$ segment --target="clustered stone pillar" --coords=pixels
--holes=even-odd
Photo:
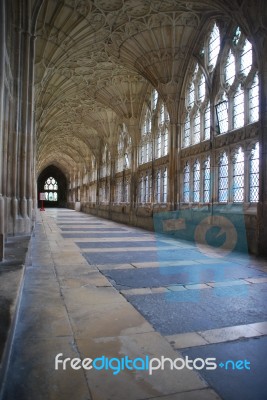
[[[0,150],[0,258],[3,259],[3,244],[7,235],[26,234],[30,233],[32,228],[33,194],[35,190],[34,184],[34,132],[33,109],[34,63],[34,37],[31,31],[31,5],[29,1],[21,2],[19,0],[15,1],[14,11],[11,9],[9,1],[0,1]],[[10,21],[7,26],[5,21]]]
[[[0,149],[2,149],[4,124],[4,117],[3,113],[4,107],[4,82],[5,78],[4,74],[5,68],[5,6],[4,2],[0,2]],[[3,189],[2,185],[3,181],[3,168],[1,168],[0,177],[0,262],[3,258],[4,254],[3,248],[4,238],[4,208]],[[3,153],[4,152],[0,151],[0,166],[3,167],[2,157],[3,159]]]

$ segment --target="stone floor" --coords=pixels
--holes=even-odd
[[[267,261],[242,254],[231,254],[226,257],[211,257],[192,244],[66,209],[49,209],[38,216],[35,232],[31,241],[31,264],[27,265],[12,348],[6,375],[0,396],[1,400],[139,400],[144,399],[185,400],[209,400],[222,399],[263,400],[267,398],[266,372],[267,344]],[[55,358],[61,352],[64,358],[101,358],[95,365],[100,369],[72,369],[68,363],[64,371],[61,364],[55,370]],[[101,369],[102,357],[122,359],[127,356],[131,360],[138,359],[133,370],[125,368],[118,372],[118,360],[112,360],[109,369]],[[150,359],[165,357],[164,369],[154,370],[152,374],[141,369],[146,356]],[[209,370],[203,364],[206,358],[215,358],[217,369]],[[184,359],[195,360],[194,367],[182,368]],[[174,360],[177,368],[169,369]],[[153,366],[159,365],[156,359]]]

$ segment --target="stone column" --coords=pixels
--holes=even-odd
[[[4,103],[4,91],[5,69],[5,2],[1,0],[0,5],[0,151],[0,167],[3,172],[3,154],[2,149],[3,137]],[[4,256],[4,217],[5,213],[4,206],[4,202],[2,190],[3,190],[2,173],[0,173],[0,262]]]
[[[33,120],[34,112],[34,64],[35,36],[30,36],[29,64],[29,81],[28,92],[29,90],[28,99],[28,132],[27,161],[26,165],[27,165],[26,189],[27,207],[27,212],[28,216],[32,221],[33,203],[33,196],[34,176],[34,164],[35,164],[33,143],[34,131],[34,118]]]
[[[22,229],[24,231],[26,227],[26,220],[28,219],[27,198],[28,190],[27,186],[28,180],[27,176],[28,158],[29,134],[28,136],[29,122],[29,89],[30,79],[29,75],[30,65],[30,33],[24,28],[28,27],[23,27],[24,29],[21,33],[21,46],[22,52],[21,67],[21,71],[20,78],[22,83],[21,90],[21,123],[20,127],[21,143],[20,152],[21,156],[20,163],[20,212],[24,222]]]

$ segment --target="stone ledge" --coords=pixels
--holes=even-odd
[[[28,252],[30,236],[17,236],[13,237],[9,237],[5,245],[5,259],[0,264],[0,346],[0,389],[5,377],[5,372],[8,362],[13,336],[20,297],[21,290],[23,285],[25,264],[30,262]]]

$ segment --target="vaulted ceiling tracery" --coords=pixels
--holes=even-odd
[[[87,163],[91,155],[99,156],[104,143],[114,147],[119,124],[128,121],[131,135],[136,135],[138,131],[137,126],[142,110],[142,105],[149,85],[154,85],[167,104],[171,119],[175,120],[177,112],[177,105],[187,66],[192,56],[196,42],[204,27],[212,16],[222,15],[229,11],[228,2],[204,0],[200,1],[166,0],[43,0],[40,9],[36,23],[35,86],[37,150],[37,169],[39,173],[50,163],[59,165],[65,171]],[[237,0],[229,3],[240,10],[244,2]]]

